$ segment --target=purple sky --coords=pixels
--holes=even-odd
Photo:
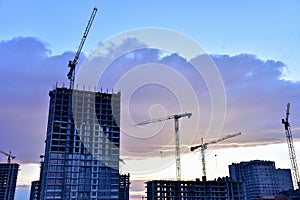
[[[24,1],[0,0],[0,76],[1,80],[0,91],[0,149],[4,151],[12,151],[19,163],[38,163],[40,154],[44,153],[44,143],[47,125],[49,92],[58,81],[58,86],[69,85],[66,76],[68,71],[67,64],[73,57],[80,40],[93,7],[97,6],[99,10],[83,51],[90,53],[96,44],[121,32],[141,27],[161,27],[181,32],[203,46],[211,55],[222,76],[226,92],[226,115],[223,134],[242,131],[243,135],[223,142],[221,147],[236,146],[254,146],[260,144],[272,144],[285,141],[284,131],[280,121],[285,115],[286,102],[291,102],[291,113],[290,120],[295,140],[299,140],[299,118],[297,113],[300,109],[299,100],[299,87],[300,73],[299,67],[300,29],[299,23],[300,13],[300,0],[285,0],[267,1],[255,0],[239,2],[231,0],[227,1],[200,1],[196,0],[187,2],[159,1],[127,1],[115,3],[108,1],[51,1],[47,2],[32,0]],[[206,135],[211,110],[210,95],[204,81],[193,73],[186,61],[175,54],[163,54],[154,50],[145,50],[118,59],[110,69],[116,76],[105,76],[103,86],[104,90],[115,83],[121,75],[140,63],[139,58],[143,58],[142,63],[150,62],[171,66],[178,72],[188,78],[192,86],[196,90],[200,108],[200,115],[199,133],[191,135],[189,128],[195,118],[182,120],[183,136],[181,141],[185,150],[192,143],[198,143],[201,137],[213,138],[219,134]],[[140,111],[133,113],[133,119],[137,122],[148,118],[149,105],[159,102],[167,108],[167,114],[181,111],[176,101],[172,105],[168,99],[177,100],[167,88],[153,86],[138,89],[132,96],[131,109]],[[138,157],[159,156],[157,149],[163,147],[164,153],[173,154],[173,122],[166,122],[163,130],[164,134],[159,134],[147,141],[141,142],[134,146],[130,145],[137,141],[123,132],[123,150],[127,151],[129,158],[135,152],[141,153]],[[124,47],[145,46],[144,42],[130,38],[119,45],[110,48],[110,53],[114,54]],[[143,180],[132,185],[137,190],[143,190]],[[32,172],[25,167],[21,170],[30,179]],[[151,98],[143,96],[144,91],[162,98]],[[161,107],[155,107],[154,111],[158,110],[157,118],[162,112]],[[19,190],[19,199],[24,199],[23,190]],[[256,151],[246,156],[255,159]],[[140,147],[148,146],[144,149],[149,155],[142,153]],[[278,155],[284,151],[277,150],[274,154]],[[172,81],[170,74],[165,80]],[[143,130],[150,134],[152,129]],[[85,59],[82,53],[80,63]],[[278,160],[284,160],[282,156],[278,156]],[[1,155],[0,159],[4,161],[5,157]],[[284,158],[288,159],[287,151]],[[195,111],[191,110],[194,118]],[[127,66],[121,68],[117,65]]]

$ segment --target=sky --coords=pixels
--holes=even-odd
[[[241,131],[242,135],[222,142],[207,150],[207,173],[209,179],[228,175],[228,164],[254,159],[273,160],[279,168],[291,168],[281,120],[285,115],[286,103],[291,102],[291,113],[290,118],[295,144],[296,156],[300,158],[299,127],[300,122],[297,111],[300,110],[299,100],[300,63],[298,53],[300,49],[300,0],[250,1],[136,1],[103,2],[97,1],[32,1],[0,0],[0,78],[1,82],[0,111],[0,149],[7,152],[11,150],[16,157],[15,161],[21,164],[16,199],[28,199],[28,185],[39,176],[39,155],[43,154],[48,112],[48,92],[54,88],[56,83],[60,86],[69,84],[66,75],[68,71],[67,64],[74,56],[93,8],[97,6],[98,12],[85,44],[79,63],[78,79],[88,69],[96,69],[95,74],[100,73],[102,63],[112,61],[101,78],[98,86],[121,91],[125,110],[123,114],[121,154],[126,164],[121,166],[122,171],[131,173],[132,182],[132,197],[137,199],[144,195],[144,180],[175,177],[173,129],[173,121],[168,121],[143,127],[133,127],[131,122],[137,123],[144,120],[185,111],[193,112],[192,119],[184,118],[180,120],[182,163],[182,177],[186,180],[201,176],[201,165],[199,152],[192,153],[187,150],[190,146],[199,143],[201,137],[208,141],[232,133]],[[204,63],[216,71],[194,71]],[[201,56],[204,51],[211,59],[207,64]],[[130,94],[135,84],[139,87]],[[0,160],[5,162],[6,157],[1,155]],[[222,86],[223,91],[215,90]]]

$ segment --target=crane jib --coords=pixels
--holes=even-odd
[[[95,7],[93,10],[93,11],[87,25],[84,33],[77,51],[73,60],[74,61],[69,61],[69,63],[68,67],[70,67],[70,71],[68,72],[67,76],[70,81],[70,89],[73,89],[75,78],[75,70],[77,63],[78,60],[82,49],[85,42],[88,34],[91,27],[96,14],[98,9]]]

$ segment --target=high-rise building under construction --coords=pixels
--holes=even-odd
[[[49,93],[50,100],[45,152],[43,172],[41,180],[41,199],[103,199],[107,200],[111,199],[115,200],[119,199],[119,179],[120,129],[119,125],[120,119],[120,93],[107,93],[73,90],[65,88],[56,88]]]

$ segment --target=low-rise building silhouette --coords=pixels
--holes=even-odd
[[[227,177],[223,178],[219,178],[215,180],[209,181],[206,180],[206,177],[203,177],[203,180],[197,179],[195,181],[173,180],[154,180],[146,182],[147,194],[147,200],[159,200],[164,199],[181,200],[204,199],[225,200],[223,199],[239,200],[244,199],[244,190],[243,185],[241,181],[233,181]]]

